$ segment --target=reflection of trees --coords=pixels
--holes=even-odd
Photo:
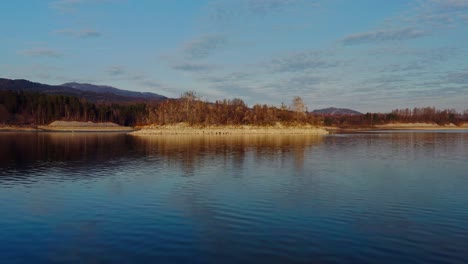
[[[176,188],[172,190],[165,201],[169,206],[183,212],[185,216],[198,225],[196,229],[201,229],[200,234],[197,238],[197,244],[201,247],[207,247],[221,255],[228,255],[233,250],[232,245],[236,244],[237,231],[233,227],[245,221],[250,221],[257,217],[263,218],[262,213],[255,214],[256,206],[264,205],[262,198],[265,194],[265,189],[272,189],[271,194],[275,197],[281,197],[283,201],[296,196],[285,192],[288,188],[274,179],[269,184],[269,178],[262,181],[264,185],[257,185],[253,182],[250,186],[242,186],[252,180],[250,173],[262,173],[255,168],[269,168],[273,166],[284,167],[291,171],[304,168],[305,156],[309,154],[311,147],[322,142],[324,137],[304,135],[239,135],[217,136],[160,136],[138,137],[137,141],[145,150],[145,156],[158,163],[171,164],[181,167],[186,175],[196,174],[196,179],[179,180]],[[258,228],[253,221],[250,227],[245,227],[247,231],[253,233],[258,232]],[[310,189],[306,185],[302,185],[300,192],[308,193]],[[283,175],[279,172],[276,176],[287,180],[292,175]],[[249,189],[254,185],[261,188],[249,194]],[[248,176],[244,179],[236,179],[230,182],[229,177]],[[236,197],[242,193],[249,195],[243,197]],[[255,192],[263,193],[256,197]],[[238,189],[246,187],[246,191]],[[210,169],[205,173],[204,168]],[[221,183],[216,179],[221,179]]]
[[[16,169],[26,169],[35,167],[38,164],[50,166],[91,166],[109,160],[127,155],[132,149],[131,139],[123,134],[113,133],[12,133],[2,133],[0,136],[0,166],[5,167],[13,167]]]
[[[225,166],[229,160],[235,168],[243,165],[247,153],[253,153],[255,162],[272,161],[279,159],[283,164],[287,158],[293,157],[297,168],[302,168],[304,164],[304,151],[311,145],[316,144],[322,141],[323,137],[311,135],[239,135],[211,136],[195,135],[191,136],[177,135],[172,136],[158,135],[159,136],[139,137],[135,140],[141,145],[145,152],[145,156],[157,157],[169,163],[173,161],[180,163],[186,173],[193,173],[196,168],[209,163],[222,162]]]
[[[184,136],[178,135],[168,136],[135,137],[117,133],[2,133],[0,137],[0,165],[3,169],[1,174],[10,174],[16,170],[27,172],[39,166],[50,168],[57,167],[75,169],[97,170],[101,166],[125,166],[119,160],[139,159],[146,156],[146,162],[155,159],[166,165],[179,167],[183,169],[186,175],[190,175],[203,166],[213,164],[220,164],[229,169],[231,165],[233,170],[242,168],[247,155],[251,155],[252,161],[259,164],[271,161],[284,163],[290,159],[294,159],[296,169],[301,169],[304,164],[304,155],[306,148],[321,141],[322,137],[310,135],[261,135],[195,136]],[[90,172],[87,176],[92,177],[94,173]]]

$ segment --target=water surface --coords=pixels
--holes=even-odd
[[[289,136],[161,136],[142,138],[116,133],[0,133],[0,263],[90,262],[94,263],[113,262],[262,263],[341,263],[345,262],[414,263],[442,262],[453,263],[468,262],[468,164],[468,132],[371,133],[323,136]]]

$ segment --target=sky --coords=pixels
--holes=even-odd
[[[158,93],[170,97],[177,97],[186,91],[194,91],[204,100],[241,98],[250,106],[256,103],[273,105],[290,104],[294,96],[302,97],[308,108],[345,107],[364,112],[386,112],[393,109],[430,106],[460,110],[468,109],[468,0],[210,0],[24,0],[20,1],[0,1],[0,78],[23,79],[49,84],[80,82],[112,86],[123,89]]]

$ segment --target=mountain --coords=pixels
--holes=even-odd
[[[332,107],[328,108],[315,110],[313,112],[314,114],[329,115],[361,115],[363,114],[359,112],[354,110],[343,108],[337,108]]]
[[[61,85],[50,85],[33,82],[21,79],[15,80],[0,78],[0,90],[26,91],[31,92],[38,92],[48,94],[57,95],[74,96],[85,99],[92,102],[109,102],[114,103],[137,102],[141,102],[156,101],[166,99],[166,97],[152,93],[145,93],[123,90],[108,86],[100,86],[88,84],[81,84],[73,83]]]
[[[86,83],[80,83],[73,82],[69,83],[62,84],[62,86],[69,87],[83,91],[93,92],[98,93],[106,93],[113,94],[126,97],[140,98],[149,99],[153,99],[157,100],[166,99],[166,97],[158,94],[147,92],[140,92],[124,90],[109,86],[88,84]]]

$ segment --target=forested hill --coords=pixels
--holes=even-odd
[[[0,90],[6,91],[9,90],[13,91],[38,92],[45,94],[53,95],[74,96],[79,98],[83,98],[90,102],[103,103],[101,102],[110,103],[127,103],[150,102],[158,101],[166,99],[164,96],[152,93],[145,93],[123,90],[108,86],[100,86],[88,84],[69,83],[61,85],[50,85],[33,82],[26,80],[15,80],[0,78]]]
[[[62,86],[69,87],[83,91],[99,93],[113,94],[125,97],[138,98],[157,100],[167,99],[166,97],[158,94],[147,92],[139,92],[119,89],[114,87],[101,85],[96,85],[84,83],[79,83],[74,82],[62,84]]]

